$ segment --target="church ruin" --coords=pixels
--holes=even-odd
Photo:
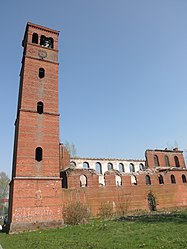
[[[147,150],[145,154],[145,160],[82,158],[71,158],[63,145],[59,143],[59,123],[58,100],[58,38],[59,32],[55,30],[31,23],[27,23],[24,38],[22,43],[23,49],[23,53],[22,64],[20,74],[20,83],[17,114],[15,125],[14,153],[13,157],[12,178],[10,185],[9,212],[9,226],[10,232],[16,232],[41,228],[61,226],[63,222],[63,208],[72,202],[84,202],[89,208],[93,216],[97,214],[99,208],[102,203],[111,203],[114,211],[118,208],[119,204],[123,205],[127,210],[149,210],[147,195],[151,191],[155,194],[157,201],[157,209],[187,206],[187,172],[183,156],[183,152],[176,148],[173,150]]]

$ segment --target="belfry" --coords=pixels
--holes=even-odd
[[[59,124],[58,101],[58,38],[59,32],[54,30],[30,23],[27,23],[25,34],[22,44],[23,48],[23,52],[22,65],[20,75],[20,83],[17,114],[15,125],[15,133],[12,178],[10,185],[9,220],[10,232],[14,232],[42,227],[54,226],[60,224],[62,220],[61,185],[59,170]]]

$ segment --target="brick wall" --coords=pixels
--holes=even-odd
[[[172,167],[176,167],[176,163],[175,158],[178,158],[178,163],[179,163],[178,167],[182,168],[186,168],[184,159],[183,154],[184,153],[176,148],[172,150],[166,150],[168,149],[162,150],[146,150],[145,154],[146,158],[146,162],[149,168],[155,168],[156,166],[155,167],[154,157],[157,156],[159,164],[158,166],[163,167],[168,166]],[[168,157],[169,165],[166,165],[166,156]]]
[[[131,175],[121,175],[122,181],[122,186],[116,186],[115,177],[116,173],[112,172],[108,173],[105,177],[106,186],[99,186],[98,181],[98,175],[89,171],[85,169],[83,170],[67,170],[68,185],[68,189],[62,189],[63,206],[67,205],[71,202],[79,201],[86,204],[90,208],[93,215],[97,215],[101,203],[106,203],[108,202],[112,204],[115,212],[120,202],[125,204],[128,210],[149,210],[148,206],[147,195],[149,191],[153,192],[156,198],[158,210],[159,209],[181,207],[187,206],[187,183],[182,183],[182,177],[183,173],[187,177],[187,171],[181,171],[151,172],[144,172],[140,175],[136,175],[137,185],[131,184]],[[85,175],[87,178],[87,187],[80,187],[80,175]],[[151,185],[146,185],[145,175],[149,174],[151,181]],[[158,178],[159,174],[163,176],[164,184],[159,184]],[[175,175],[176,184],[171,184],[171,175]]]

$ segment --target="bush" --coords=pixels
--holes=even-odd
[[[104,219],[108,219],[112,218],[114,214],[113,211],[113,207],[111,203],[102,203],[99,209],[99,211],[97,215],[99,218]]]
[[[156,211],[157,210],[156,205],[157,207],[156,198],[153,193],[154,192],[150,191],[149,192],[147,196],[149,209],[151,211]]]
[[[128,212],[130,206],[131,200],[129,194],[128,196],[124,194],[123,195],[119,195],[118,198],[118,202],[116,204],[116,215],[119,216],[125,216]]]
[[[64,210],[63,214],[64,222],[65,224],[74,225],[83,224],[88,223],[90,216],[90,212],[87,206],[78,202],[74,203],[70,203]]]

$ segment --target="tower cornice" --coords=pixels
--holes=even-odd
[[[60,35],[59,34],[60,31],[59,31],[49,28],[39,25],[29,22],[28,22],[26,27],[26,31],[29,25],[30,26],[40,30],[44,30],[51,33],[56,34]]]

